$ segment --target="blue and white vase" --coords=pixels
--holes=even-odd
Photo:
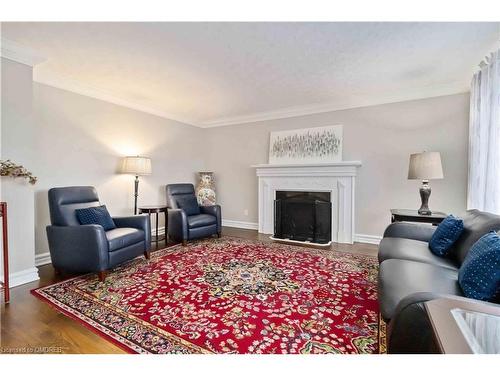
[[[199,172],[199,182],[196,188],[196,194],[199,205],[204,206],[210,206],[216,204],[216,197],[214,177],[214,172]]]

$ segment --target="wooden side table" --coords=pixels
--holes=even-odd
[[[7,202],[0,202],[0,216],[2,219],[2,235],[3,247],[3,270],[4,278],[3,282],[0,282],[1,287],[4,289],[4,301],[6,304],[10,302],[9,279],[8,251],[8,243],[7,220]]]
[[[391,209],[391,223],[404,221],[409,222],[428,223],[433,225],[437,225],[443,221],[448,215],[442,212],[434,212],[430,215],[424,215],[418,214],[418,210],[402,209]]]
[[[167,229],[168,221],[168,211],[167,206],[160,205],[156,206],[145,206],[139,207],[139,214],[147,213],[151,221],[151,214],[156,214],[156,220],[155,224],[156,224],[155,236],[153,236],[152,241],[157,242],[165,240],[166,244],[168,241]],[[164,236],[159,236],[158,231],[158,223],[159,213],[163,212],[165,216]]]

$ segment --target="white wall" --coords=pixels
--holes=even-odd
[[[1,178],[2,199],[9,203],[9,233],[11,274],[34,268],[35,254],[46,254],[48,250],[45,227],[50,224],[47,197],[47,192],[52,186],[91,185],[96,186],[102,203],[106,204],[112,215],[129,215],[133,213],[134,176],[119,174],[118,169],[122,157],[126,155],[145,155],[152,158],[153,175],[140,177],[139,195],[139,205],[165,203],[165,184],[180,182],[196,182],[196,172],[205,169],[202,135],[200,129],[191,126],[33,82],[32,67],[2,58],[2,122],[1,135],[2,157],[24,165],[38,177],[37,185],[32,186],[19,179]],[[160,226],[164,224],[161,215]]]
[[[2,159],[9,159],[24,166],[29,170],[33,170],[36,156],[34,149],[35,139],[33,131],[34,124],[32,106],[32,67],[2,59],[1,69],[2,81],[1,145]],[[34,265],[35,244],[34,239],[34,188],[23,179],[15,179],[2,177],[0,181],[1,185],[1,200],[7,202],[8,210],[9,268],[11,286],[38,279],[38,272]]]
[[[36,126],[32,130],[36,136],[34,148],[37,157],[33,168],[39,178],[35,191],[36,233],[36,250],[38,254],[48,252],[45,227],[50,222],[47,199],[47,192],[50,187],[80,185],[92,185],[97,188],[101,202],[106,205],[112,215],[133,215],[133,206],[134,176],[117,173],[122,157],[128,155],[145,155],[152,158],[153,173],[149,176],[140,176],[138,205],[144,205],[162,203],[166,201],[165,184],[180,182],[195,182],[196,172],[205,169],[200,129],[191,126],[69,92],[34,82],[33,91],[34,114]],[[159,224],[163,227],[163,215]]]
[[[433,191],[430,202],[431,209],[461,214],[465,209],[467,157],[468,95],[464,94],[353,109],[292,118],[215,128],[202,129],[33,82],[31,67],[2,58],[2,122],[1,135],[2,159],[9,158],[26,166],[40,179],[34,188],[23,181],[2,178],[2,199],[9,201],[10,211],[11,272],[33,269],[34,253],[43,254],[48,251],[45,228],[49,223],[47,190],[54,186],[94,185],[113,216],[133,213],[133,176],[117,174],[117,169],[122,156],[139,154],[150,156],[153,162],[153,175],[141,177],[139,204],[165,203],[165,184],[179,182],[195,182],[196,171],[209,169],[215,171],[219,202],[223,208],[223,219],[257,223],[257,181],[252,164],[267,163],[270,131],[340,124],[344,124],[344,160],[359,160],[363,162],[357,181],[356,206],[356,234],[380,236],[390,219],[389,209],[395,207],[419,208],[418,181],[406,180],[408,155],[425,149],[442,152],[445,179],[431,182]]]
[[[441,151],[445,178],[441,180],[431,181],[432,193],[430,200],[430,209],[461,214],[466,209],[467,137],[469,98],[468,94],[455,95],[338,111],[306,116],[223,127],[205,129],[209,149],[208,169],[215,172],[219,201],[223,207],[224,219],[256,223],[258,219],[257,194],[257,179],[252,164],[268,163],[269,131],[344,124],[343,160],[359,160],[363,163],[356,182],[356,233],[365,235],[380,236],[390,220],[389,208],[418,208],[420,204],[419,190],[420,182],[407,180],[408,154],[424,150]]]

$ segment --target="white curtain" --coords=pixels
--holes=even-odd
[[[480,69],[472,79],[470,103],[469,142],[468,189],[467,205],[469,209],[474,208],[500,214],[500,50],[493,53],[480,64]]]

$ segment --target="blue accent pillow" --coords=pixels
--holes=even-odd
[[[196,197],[193,195],[182,195],[175,198],[178,206],[185,212],[187,216],[191,216],[200,214],[200,210]]]
[[[433,234],[429,243],[429,247],[432,253],[438,256],[443,257],[447,256],[452,246],[460,236],[463,230],[463,220],[459,218],[454,217],[453,215],[449,215],[440,223]]]
[[[105,205],[101,205],[103,206],[92,207],[81,209],[76,209],[76,214],[79,221],[81,225],[93,224],[97,224],[102,226],[105,231],[117,228],[109,213]]]
[[[500,238],[496,232],[490,232],[482,237],[472,246],[459,270],[458,280],[463,292],[466,297],[487,301],[493,301],[497,298],[500,291]]]

